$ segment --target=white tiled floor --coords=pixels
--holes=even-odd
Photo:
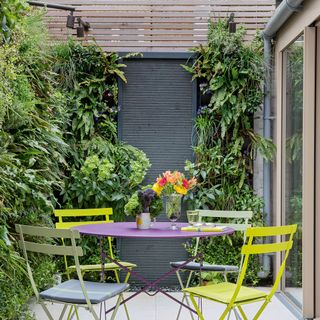
[[[152,297],[148,296],[145,294],[141,294],[128,302],[127,304],[130,314],[132,320],[172,320],[176,319],[178,309],[178,305],[172,300],[161,294],[158,294]],[[271,302],[267,307],[259,319],[264,320],[298,320],[275,296]],[[207,301],[204,300],[203,306],[205,319],[218,320],[223,310],[223,305]],[[257,303],[243,307],[249,319],[253,319],[252,318],[258,309],[261,303]],[[38,320],[43,320],[47,319],[42,309],[39,305],[32,305],[32,308],[35,313]],[[48,306],[49,310],[54,314],[54,319],[58,319],[61,308],[61,305],[49,304]],[[81,320],[86,320],[93,319],[91,315],[85,309],[80,309],[80,316]],[[180,320],[191,320],[190,314],[185,308],[181,313]],[[117,320],[127,320],[122,306],[116,317]],[[175,298],[181,299],[182,294],[178,292],[173,293]],[[108,304],[110,308],[115,303],[115,299],[111,299]],[[125,293],[125,297],[130,295],[133,293]],[[235,316],[229,318],[234,320]]]

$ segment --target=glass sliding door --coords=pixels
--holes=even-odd
[[[284,148],[283,152],[284,156],[284,175],[283,224],[298,224],[298,231],[296,235],[293,248],[288,259],[282,286],[283,291],[288,295],[291,300],[301,308],[303,299],[302,288],[302,206],[303,168],[303,97],[304,51],[304,36],[301,36],[283,51],[283,69],[285,94],[284,101]]]

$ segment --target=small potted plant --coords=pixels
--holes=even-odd
[[[138,191],[133,194],[124,208],[125,214],[132,216],[136,218],[137,228],[140,229],[149,229],[151,226],[152,219],[159,215],[163,209],[163,204],[162,200],[155,191],[148,186]]]

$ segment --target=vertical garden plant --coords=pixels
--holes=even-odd
[[[250,44],[244,42],[245,29],[240,28],[234,33],[229,33],[226,22],[221,20],[216,23],[209,23],[208,44],[193,49],[196,58],[192,66],[184,65],[185,69],[193,75],[193,80],[197,80],[199,84],[201,101],[195,123],[195,135],[196,139],[194,147],[195,162],[187,162],[186,168],[199,182],[188,198],[195,208],[222,210],[251,210],[255,213],[252,223],[257,224],[262,224],[262,200],[255,195],[252,185],[253,173],[253,165],[257,152],[261,153],[264,157],[270,159],[274,151],[273,143],[254,132],[253,121],[255,112],[261,107],[263,95],[264,68],[261,43],[257,40]],[[206,254],[207,261],[220,264],[230,264],[237,265],[240,260],[241,237],[233,237],[232,243],[222,238],[218,237],[210,240]],[[247,280],[253,282],[257,281],[256,272],[258,267],[252,267]],[[219,251],[219,246],[227,255]]]

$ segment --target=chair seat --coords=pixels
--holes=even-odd
[[[101,264],[96,264],[92,265],[80,265],[80,270],[83,271],[101,271]],[[107,270],[112,270],[117,269],[115,270],[121,269],[119,266],[114,263],[105,263],[104,268],[107,272]],[[136,267],[136,265],[132,263],[119,261],[120,264],[130,269]],[[76,271],[76,267],[74,265],[68,267],[68,271],[72,272]]]
[[[83,304],[87,304],[81,288],[79,280],[69,280],[56,286],[44,291],[40,293],[40,297],[47,300],[65,302],[70,303]],[[129,288],[129,284],[125,283],[103,283],[87,281],[84,281],[84,285],[85,285],[88,296],[92,304],[96,304],[100,303],[121,293]]]
[[[236,266],[226,265],[217,265],[211,264],[204,262],[201,271],[206,271],[225,272],[238,272],[239,270],[240,269]],[[181,268],[181,270],[198,271],[200,270],[200,263],[196,262],[189,262],[189,263]],[[177,268],[181,266],[182,264],[186,262],[187,261],[180,261],[176,262],[170,262],[171,267]]]
[[[191,293],[197,296],[214,300],[225,304],[229,303],[235,291],[236,284],[227,282],[212,285],[204,286],[197,287],[187,288],[183,290],[184,292]],[[241,286],[239,293],[235,301],[235,303],[245,302],[246,301],[258,300],[267,297],[268,293],[252,288]]]

